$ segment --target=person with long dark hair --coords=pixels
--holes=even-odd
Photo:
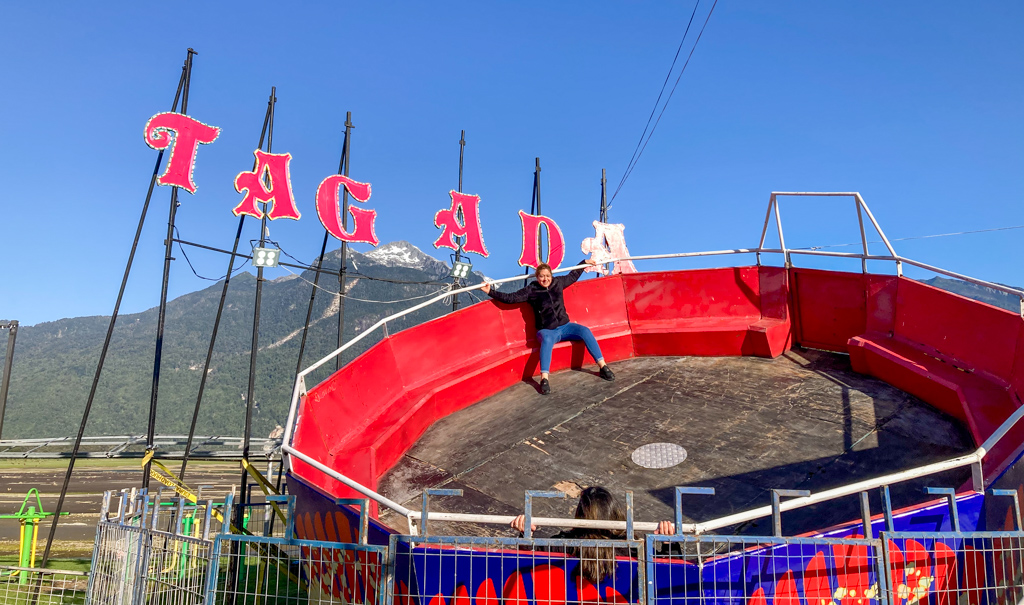
[[[550,393],[549,375],[552,352],[554,345],[563,340],[582,340],[590,354],[598,364],[601,378],[611,381],[615,379],[614,374],[605,362],[598,343],[590,329],[580,324],[571,322],[565,309],[563,298],[563,290],[577,281],[584,271],[581,267],[563,276],[553,277],[552,270],[548,264],[542,263],[536,269],[534,274],[535,280],[516,292],[502,293],[491,287],[487,282],[480,287],[489,296],[503,303],[512,304],[527,302],[533,308],[538,339],[540,343],[540,365],[541,375],[540,388],[542,395]],[[588,259],[579,264],[595,265],[595,261]]]
[[[586,487],[581,493],[575,513],[575,519],[625,521],[625,514],[621,506],[614,497],[606,488],[600,486]],[[614,574],[616,553],[613,547],[595,547],[591,546],[575,549],[574,555],[579,557],[579,565],[575,574],[597,585],[601,580]],[[561,539],[620,540],[625,539],[625,532],[601,529],[574,528],[557,534],[552,538]],[[521,532],[525,531],[525,517],[519,514],[509,526]],[[531,529],[535,530],[536,526],[531,525]]]

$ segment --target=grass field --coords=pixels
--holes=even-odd
[[[140,459],[82,459],[76,463],[63,509],[71,514],[60,517],[50,555],[64,559],[86,559],[90,556],[95,536],[95,529],[105,489],[117,491],[141,486],[143,476]],[[44,511],[55,511],[68,464],[68,460],[50,459],[0,459],[0,515],[9,515],[17,513],[30,489],[37,488]],[[237,462],[213,461],[194,461],[189,463],[186,483],[192,486],[204,485],[204,493],[220,498],[240,482],[242,470]],[[0,561],[16,559],[19,546],[20,522],[16,519],[0,519]],[[53,520],[49,517],[40,521],[38,550],[40,558]],[[176,472],[181,462],[169,461],[166,465]],[[167,489],[153,481],[152,490]],[[35,505],[34,496],[30,504]]]
[[[51,558],[47,564],[46,569],[87,572],[90,568],[91,558]],[[0,557],[0,566],[18,566],[17,556],[10,556],[4,555]]]

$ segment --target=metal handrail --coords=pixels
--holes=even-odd
[[[1021,299],[1021,313],[1024,317],[1024,291],[963,275],[902,257],[897,254],[859,193],[853,192],[772,192],[764,227],[758,247],[711,251],[632,256],[612,259],[606,262],[631,261],[757,253],[759,265],[761,253],[776,253],[784,256],[786,266],[791,267],[790,255],[795,254],[896,262],[898,275],[902,276],[902,263],[1017,296]],[[869,254],[861,225],[864,254],[787,249],[784,242],[777,196],[855,197],[859,215],[862,208],[891,254],[886,256]],[[291,443],[300,398],[306,392],[305,377],[387,323],[456,294],[477,290],[481,286],[475,285],[446,292],[380,320],[368,329],[296,375],[285,431],[282,450],[371,499],[406,517],[410,522],[421,519],[422,512],[408,509],[292,447]],[[984,488],[980,467],[983,458],[991,449],[1024,415],[1024,406],[1017,410],[976,450],[969,454],[796,498],[783,501],[780,510],[787,511],[858,493],[862,491],[967,466],[974,466],[974,486],[977,491]],[[683,524],[682,532],[699,534],[771,515],[771,505],[753,509],[701,523]],[[434,512],[428,512],[429,519],[435,520],[507,525],[513,520],[513,516]],[[535,518],[538,525],[626,530],[626,523],[619,521],[601,521],[560,518]],[[781,248],[764,248],[765,238],[773,209],[778,227]],[[633,527],[640,531],[654,531],[659,524],[651,522],[634,522]],[[524,280],[525,276],[520,275],[487,282],[493,284]],[[590,266],[576,265],[552,271],[560,273]]]
[[[16,459],[27,458],[62,458],[71,455],[66,451],[40,451],[49,448],[56,448],[75,442],[75,437],[58,437],[54,438],[0,439],[0,458]],[[107,448],[96,451],[79,451],[77,458],[104,458],[135,457],[142,456],[144,452],[128,451],[130,447],[145,445],[146,436],[128,435],[105,435],[101,436],[82,437],[82,445],[87,448]],[[191,454],[201,453],[201,457],[212,458],[237,458],[242,454],[233,447],[241,444],[243,437],[217,436],[195,437]],[[184,447],[175,449],[186,444],[189,438],[184,435],[157,435],[153,444],[161,449],[163,457],[175,458],[183,455]],[[279,440],[268,438],[251,438],[252,444],[257,448],[273,447],[269,451],[276,452]]]
[[[1002,292],[1016,296],[1020,298],[1022,302],[1022,315],[1024,315],[1024,291],[1014,288],[964,275],[903,257],[898,257],[901,262],[936,273]]]

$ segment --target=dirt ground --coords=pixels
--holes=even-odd
[[[104,490],[128,489],[141,486],[142,470],[139,459],[116,459],[112,460],[79,460],[76,464],[63,509],[71,514],[60,518],[51,557],[88,557],[91,553]],[[0,460],[0,515],[8,515],[17,513],[30,489],[39,489],[43,510],[53,512],[56,508],[67,467],[67,460],[36,459],[32,460]],[[240,483],[241,469],[238,462],[208,462],[194,461],[189,463],[185,482],[194,489],[203,486],[204,493],[219,499]],[[0,519],[0,560],[18,555],[20,522],[16,519]],[[41,557],[50,528],[51,517],[41,521],[38,552]],[[166,466],[176,473],[181,462],[169,461]],[[152,488],[157,489],[161,485],[152,480]],[[35,506],[35,497],[29,504]]]

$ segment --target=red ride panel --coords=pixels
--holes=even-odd
[[[478,366],[505,356],[507,348],[501,315],[494,305],[471,306],[398,333],[390,338],[396,361],[405,388],[415,388],[437,380],[450,380]]]
[[[867,300],[866,331],[892,335],[895,322],[897,286],[898,281],[896,276],[869,275],[867,277]]]
[[[749,326],[761,320],[758,267],[745,267],[688,271],[627,274],[622,277],[636,355],[664,355],[736,356],[756,353],[756,342],[765,338],[763,333],[759,337],[748,332]]]
[[[761,266],[758,271],[760,300],[762,319],[749,327],[754,334],[752,355],[775,358],[790,348],[794,340],[793,333],[790,292],[788,272],[785,268]]]
[[[788,320],[790,316],[789,285],[789,277],[785,268],[763,266],[758,268],[760,303],[760,314],[765,318]]]
[[[571,321],[585,325],[598,335],[603,332],[618,332],[630,329],[621,275],[579,281],[565,291],[565,306]]]
[[[1011,375],[1011,388],[1018,396],[1018,400],[1024,400],[1024,319],[1018,319],[1017,324],[1018,324],[1016,348],[1014,358],[1014,363]]]
[[[796,341],[803,346],[846,353],[848,339],[866,331],[866,307],[865,276],[859,274],[807,269],[791,269],[791,281],[795,308],[797,313],[796,330]]]
[[[306,398],[306,403],[316,409],[322,429],[322,438],[332,450],[341,442],[358,433],[378,416],[385,404],[399,398],[404,391],[403,381],[393,353],[391,339],[385,339],[358,357],[358,363],[349,363],[324,382],[310,391]]]
[[[899,281],[895,334],[908,340],[932,347],[941,354],[967,363],[971,369],[988,373],[991,377],[1008,383],[1011,376],[1020,322],[1019,315],[902,277]]]
[[[621,276],[625,288],[626,304],[631,324],[638,322],[657,320],[672,320],[714,317],[736,317],[761,318],[757,267],[710,269],[687,271],[630,274]]]

